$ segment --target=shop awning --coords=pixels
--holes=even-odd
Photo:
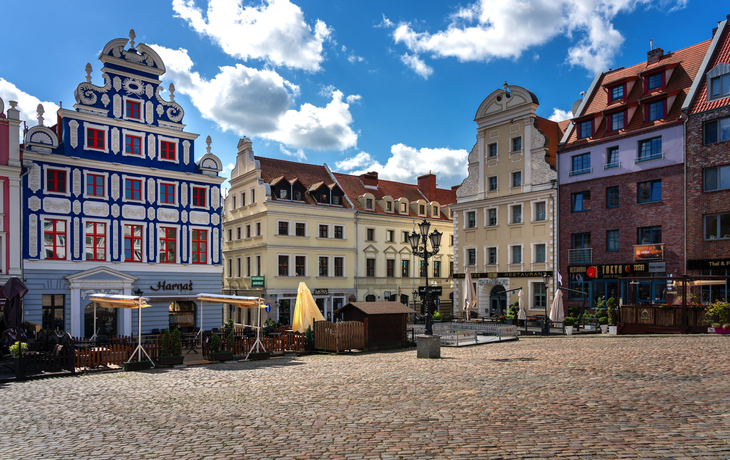
[[[158,295],[146,296],[147,301],[148,303],[155,302],[170,303],[176,301],[189,301],[194,302],[198,299],[198,295],[190,294],[192,295]]]
[[[130,309],[145,308],[152,306],[147,303],[147,298],[125,295],[97,294],[93,294],[89,300],[95,302],[100,306],[106,308],[126,308]]]
[[[718,285],[725,285],[727,281],[728,280],[692,280],[687,282],[688,287],[689,286],[697,286]],[[676,281],[675,284],[677,284]]]

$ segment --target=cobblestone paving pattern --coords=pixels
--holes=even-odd
[[[442,348],[442,360],[417,360],[415,350],[337,356],[317,355],[249,363],[220,364],[143,372],[120,372],[0,384],[0,459],[116,459],[125,458],[226,459],[230,458],[343,459],[502,459],[549,458],[596,459],[632,458],[714,459],[730,457],[730,337],[697,334],[693,336],[602,336],[523,339],[515,342],[457,349]]]

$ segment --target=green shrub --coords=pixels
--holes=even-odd
[[[569,312],[569,316],[575,317],[579,316],[580,311],[579,307],[572,306],[568,308]]]
[[[574,326],[575,324],[575,319],[571,316],[569,316],[564,318],[564,325],[567,326]]]
[[[23,353],[27,350],[27,343],[23,342],[16,341],[13,345],[10,346],[10,351],[13,357],[21,357]]]
[[[718,300],[713,303],[705,306],[705,310],[712,316],[716,316],[721,323],[728,323],[728,316],[730,312],[730,305],[726,302]]]
[[[432,314],[432,319],[435,320],[441,320],[442,318],[441,312],[437,311]]]
[[[305,332],[305,344],[309,345],[313,345],[315,341],[314,338],[314,334],[310,325]]]
[[[169,329],[165,329],[164,333],[163,333],[161,341],[161,345],[160,356],[171,356],[170,344],[171,338],[170,334]]]
[[[608,317],[606,316],[601,316],[603,317],[599,317],[598,320],[599,325],[607,325],[608,323]]]
[[[616,307],[616,299],[612,297],[608,299],[607,304],[607,311],[608,323],[612,326],[616,326],[618,321],[618,313]]]
[[[233,332],[233,330],[231,330],[226,339],[226,349],[229,351],[234,352],[235,344],[235,338]]]
[[[173,332],[170,339],[170,350],[171,356],[182,356],[181,334],[180,330],[176,328]]]
[[[230,319],[226,321],[225,326],[226,329],[233,328],[234,323],[232,319]]]
[[[210,352],[212,353],[216,353],[220,351],[221,343],[220,337],[216,334],[215,333],[211,335],[210,346]]]
[[[506,317],[512,319],[516,319],[519,313],[519,309],[518,302],[514,304],[510,305]]]

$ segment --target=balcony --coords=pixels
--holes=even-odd
[[[569,176],[572,176],[586,174],[592,173],[593,169],[591,166],[590,168],[586,168],[578,170],[573,170],[569,172]]]
[[[659,159],[663,159],[665,156],[664,152],[660,152],[662,153],[651,154],[653,155],[647,155],[641,156],[635,159],[635,163],[639,163],[647,161]]]
[[[603,169],[605,170],[613,168],[617,168],[620,167],[620,161],[617,162],[609,163],[603,165]]]
[[[574,264],[585,264],[592,263],[592,248],[585,248],[581,249],[569,249],[569,263]]]

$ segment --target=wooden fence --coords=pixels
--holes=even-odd
[[[364,349],[365,345],[365,332],[364,323],[356,321],[352,321],[333,323],[326,321],[318,321],[314,323],[315,349],[338,352],[340,351],[356,349]]]
[[[707,316],[703,308],[698,308],[675,306],[669,308],[652,305],[624,305],[619,310],[619,333],[673,333],[706,332],[713,321],[712,317]]]
[[[261,337],[261,342],[265,350],[268,352],[304,351],[304,335],[300,334],[289,333],[274,337]],[[233,354],[245,357],[254,345],[256,337],[236,337],[233,346]],[[227,338],[225,336],[221,338],[221,350],[231,350],[226,342]],[[203,346],[203,356],[208,356],[209,346],[209,340],[205,340]]]
[[[111,344],[97,347],[93,346],[85,348],[80,348],[75,350],[75,368],[90,368],[113,365],[123,366],[125,362],[129,360],[132,352],[136,347],[136,341],[132,344]],[[159,361],[160,344],[156,343],[143,343],[142,346],[153,361]]]

